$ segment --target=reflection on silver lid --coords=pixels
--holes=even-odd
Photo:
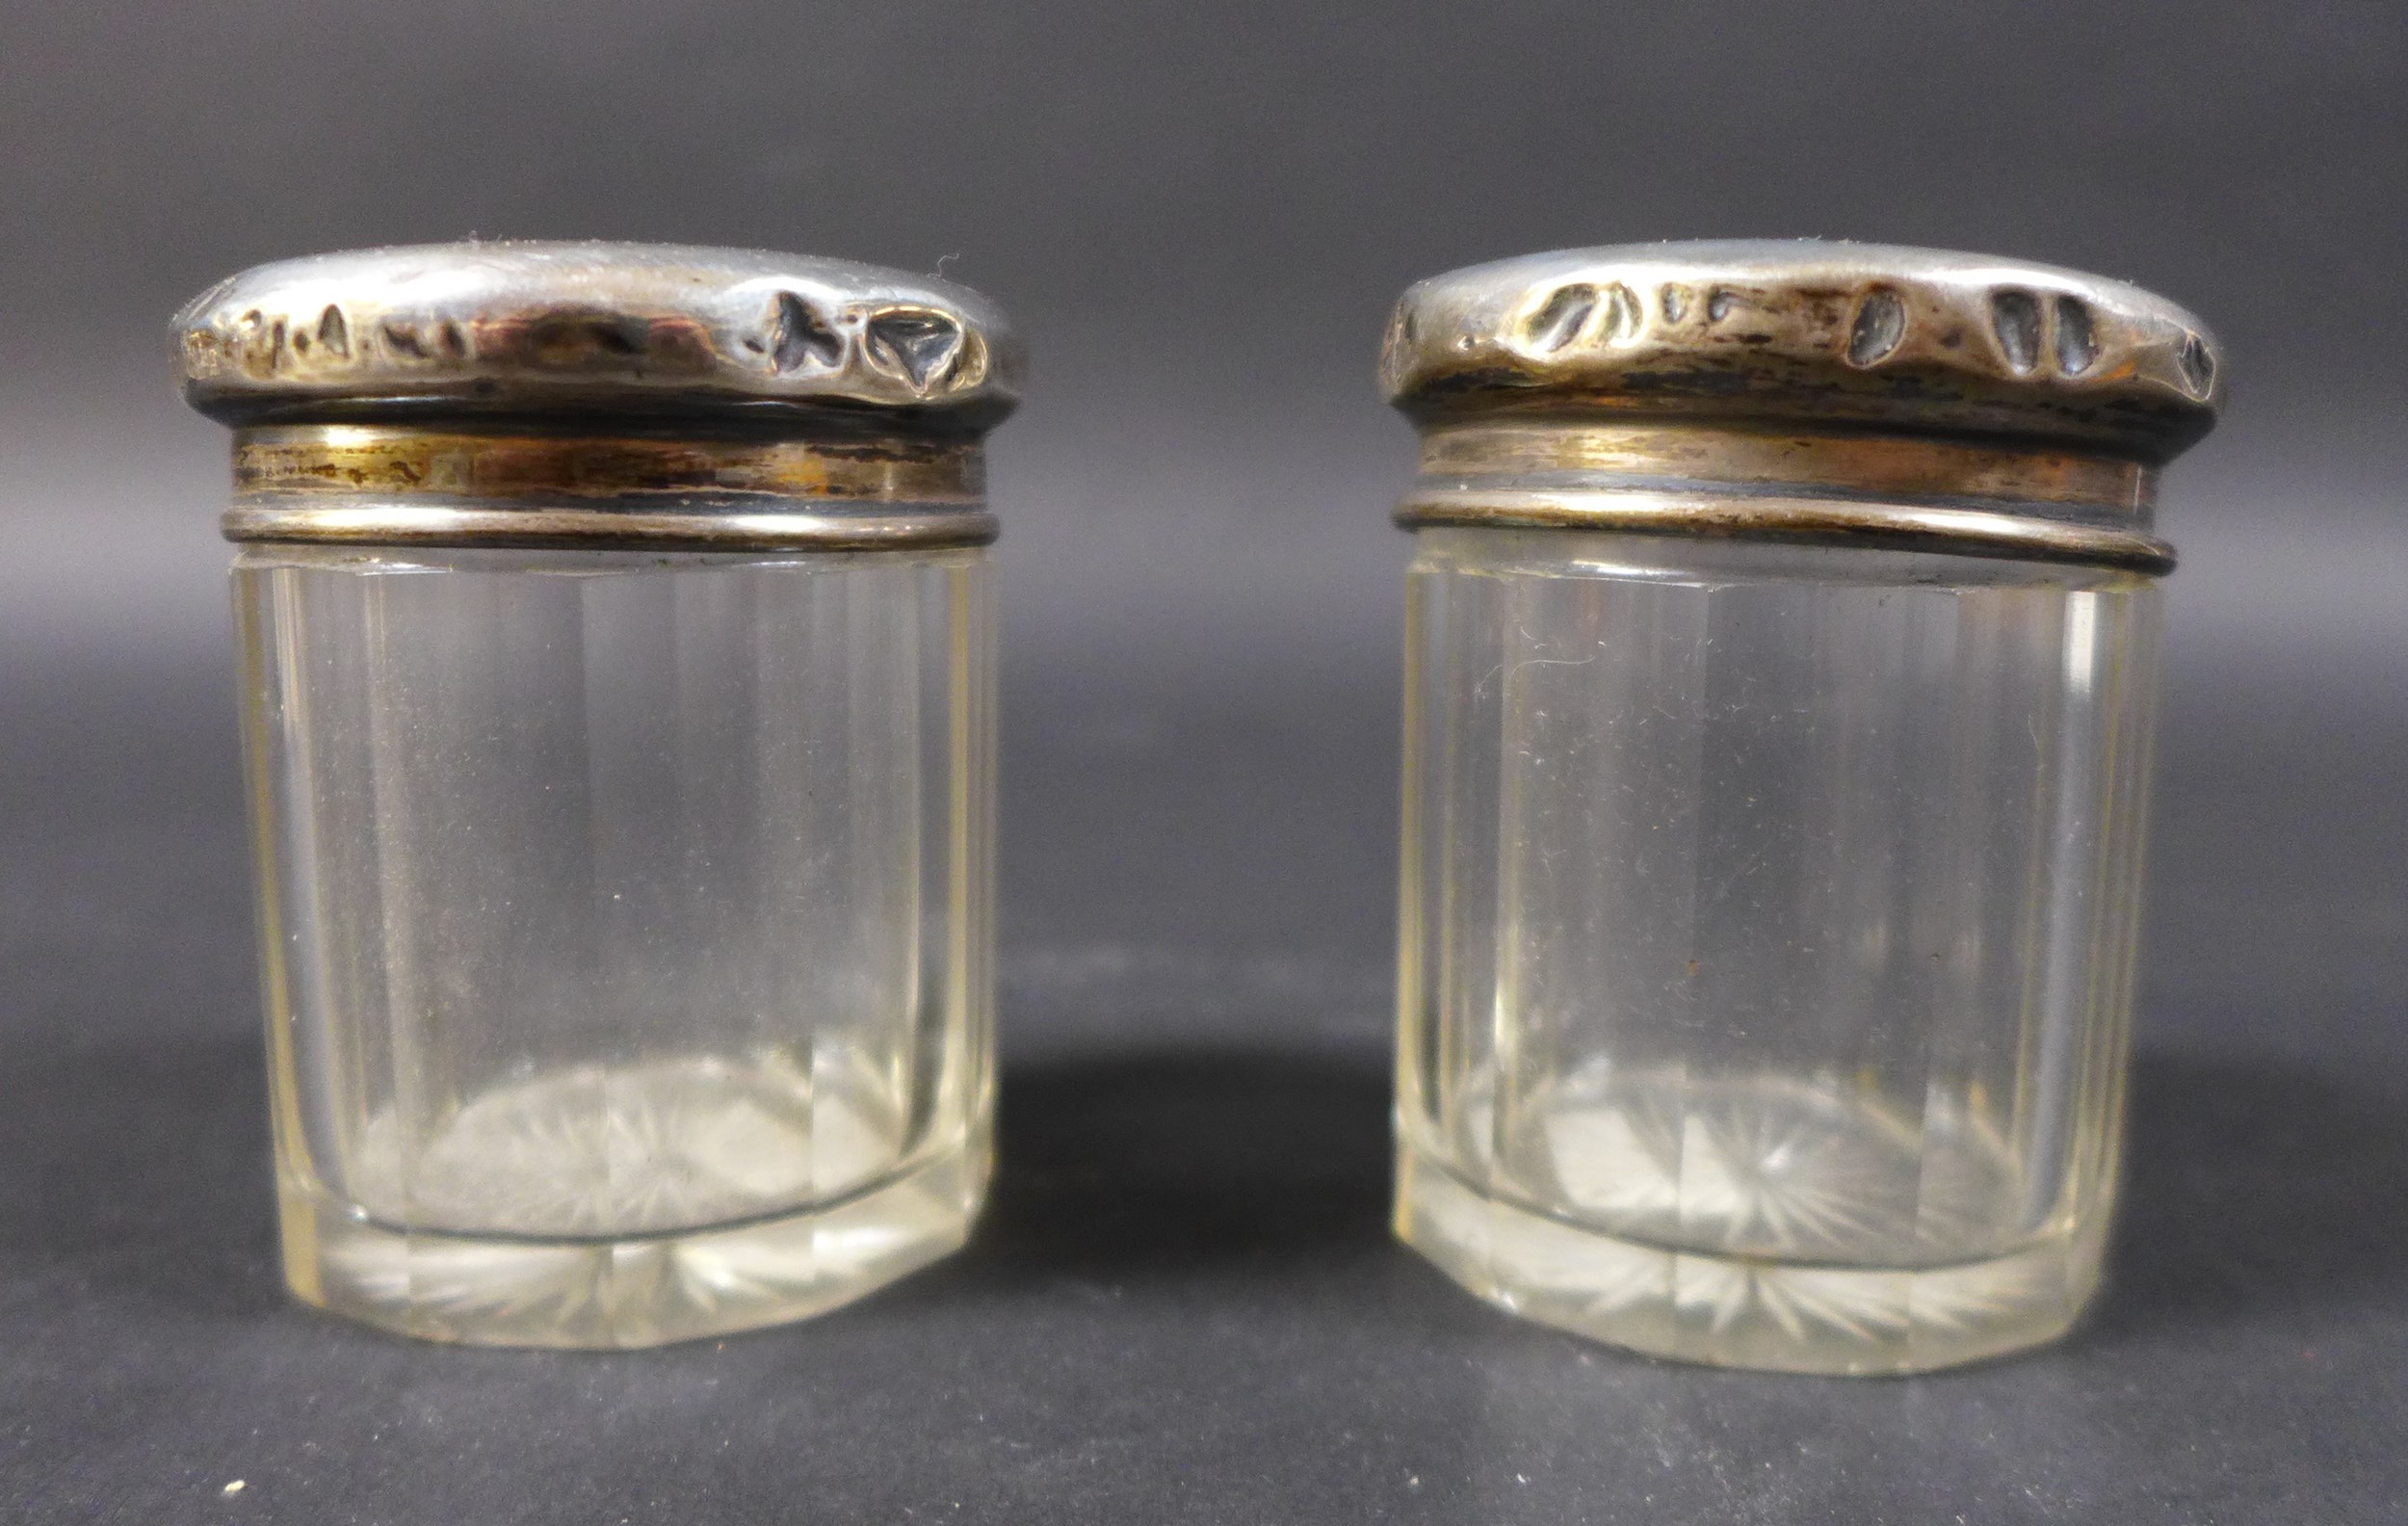
[[[855,422],[865,428],[975,434],[1000,421],[1017,402],[1022,355],[1000,311],[979,293],[936,279],[849,262],[759,251],[611,243],[481,242],[331,253],[254,267],[201,294],[173,320],[172,336],[184,396],[198,409],[229,424],[371,421],[587,412],[634,413],[783,427]]]
[[[1534,254],[1441,275],[1407,289],[1395,310],[1383,353],[1382,382],[1396,405],[1422,421],[1500,412],[1701,419],[2024,437],[2159,463],[2208,433],[2222,396],[2218,349],[2201,322],[2179,306],[2132,285],[2062,269],[1974,254],[1808,239],[1632,245]]]

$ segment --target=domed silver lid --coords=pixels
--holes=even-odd
[[[594,411],[704,418],[769,426],[843,424],[974,433],[998,423],[1017,402],[1022,355],[999,310],[980,294],[947,282],[856,263],[763,251],[614,243],[476,242],[330,253],[256,266],[201,294],[174,319],[173,336],[184,395],[201,412],[236,425]]]
[[[2210,431],[2223,394],[2221,357],[2204,324],[2182,308],[2133,286],[2052,267],[1962,253],[1821,241],[1643,244],[1536,254],[1438,276],[1407,289],[1395,309],[1381,356],[1384,389],[1422,433],[1422,474],[1397,512],[1400,522],[1778,539],[2170,570],[2173,549],[2151,533],[2159,467]]]
[[[1973,254],[1876,245],[1807,240],[1662,243],[1538,253],[1453,272],[1420,282],[1402,294],[1388,332],[1381,376],[1392,402],[1418,419],[1483,412],[1562,412],[1865,426],[1923,433],[2022,436],[2159,463],[2208,433],[2221,399],[2219,352],[2202,322],[2179,306],[2133,285],[2058,268]]]
[[[332,253],[259,266],[204,292],[175,318],[172,332],[182,392],[196,409],[236,427],[235,497],[222,527],[233,539],[424,545],[604,545],[710,549],[860,549],[974,544],[991,539],[981,438],[1017,404],[1022,354],[996,306],[964,287],[871,266],[762,251],[604,243],[470,243]]]

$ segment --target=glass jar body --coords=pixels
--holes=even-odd
[[[1568,532],[1425,529],[1409,587],[1397,1222],[1400,1234],[1474,1290],[1519,1313],[1663,1356],[1824,1374],[1919,1371],[2024,1348],[2066,1329],[2096,1285],[2114,1190],[2133,968],[2156,670],[2157,592],[2145,578],[2106,570],[1892,551]]]
[[[846,1302],[960,1244],[984,1190],[991,1107],[992,608],[983,551],[759,554],[251,546],[236,561],[285,1268],[304,1301],[414,1335],[484,1343],[591,1347],[644,1345],[786,1321]]]

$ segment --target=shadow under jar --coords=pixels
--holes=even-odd
[[[175,324],[187,399],[235,429],[234,578],[256,847],[285,1276],[303,1301],[412,1335],[482,1344],[644,1346],[796,1319],[851,1300],[961,1244],[983,1193],[990,1157],[993,623],[981,438],[1012,406],[1018,357],[997,313],[973,292],[864,266],[766,253],[626,245],[490,244],[358,251],[259,267],[198,298]]]
[[[2023,1349],[2064,1332],[2097,1286],[2117,1173],[2157,669],[2158,590],[2173,553],[2150,533],[2158,467],[2209,430],[2218,397],[2215,353],[2197,319],[2144,291],[2071,272],[1939,251],[1813,242],[1634,246],[1530,256],[1435,277],[1401,298],[1382,360],[1386,389],[1422,432],[1421,475],[1397,513],[1419,542],[1408,588],[1397,1231],[1466,1286],[1512,1311],[1655,1355],[1732,1366],[1839,1374],[1918,1372]]]

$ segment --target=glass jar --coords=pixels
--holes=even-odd
[[[981,437],[1012,405],[1017,355],[993,308],[969,291],[865,267],[770,254],[641,246],[507,244],[375,250],[262,266],[202,296],[176,321],[184,387],[195,407],[235,427],[235,566],[285,1276],[301,1300],[396,1330],[466,1343],[636,1347],[791,1320],[852,1299],[960,1245],[982,1196],[990,1156],[994,621]]]
[[[1641,246],[1533,256],[1435,277],[1403,296],[1384,354],[1386,386],[1422,432],[1421,477],[1398,513],[1419,541],[1408,592],[1397,1231],[1467,1287],[1515,1312],[1662,1356],[1823,1374],[1922,1371],[2025,1348],[2065,1331],[2097,1285],[2117,1174],[2157,665],[2158,577],[2173,556],[2149,531],[2159,466],[2208,430],[2217,399],[2214,352],[2196,319],[2143,291],[2070,272],[1932,251],[1809,242]]]

